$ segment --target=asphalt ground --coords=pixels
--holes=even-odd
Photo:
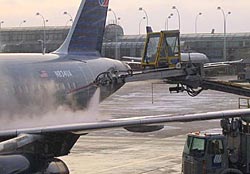
[[[124,129],[117,129],[94,132],[80,138],[72,150],[70,155],[62,158],[70,168],[71,174],[174,174],[181,173],[181,159],[183,147],[187,133],[196,131],[220,128],[220,123],[218,119],[212,121],[208,121],[185,123],[173,123],[167,124],[163,130],[156,132],[143,134],[126,132]],[[157,84],[157,81],[140,82],[129,83],[113,95],[100,104],[101,105],[97,108],[102,118],[117,118],[141,116],[168,115],[178,115],[204,112],[225,110],[238,108],[238,100],[239,96],[225,93],[208,90],[204,91],[198,96],[193,98],[184,93],[178,93],[170,94],[168,90],[170,85]],[[152,83],[154,83],[154,92],[153,94],[154,102],[152,105]]]

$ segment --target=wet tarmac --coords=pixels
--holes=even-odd
[[[181,157],[186,135],[189,132],[212,129],[220,127],[219,120],[209,121],[186,123],[173,123],[167,124],[164,130],[152,133],[140,134],[127,132],[122,129],[107,130],[98,132],[93,132],[86,136],[81,137],[72,150],[70,155],[62,158],[70,168],[71,174],[177,174],[181,173]],[[184,93],[180,93],[170,94],[168,90],[169,85],[158,84],[154,84],[154,104],[152,104],[152,83],[157,83],[157,81],[142,82],[129,83],[101,104],[99,109],[101,114],[104,118],[110,117],[115,118],[138,116],[164,115],[176,115],[192,113],[215,111],[238,108],[238,96],[231,94],[207,90],[202,92],[199,96],[193,98]]]

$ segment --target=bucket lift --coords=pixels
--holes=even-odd
[[[181,61],[180,42],[180,34],[179,30],[172,30],[170,31],[165,31],[148,33],[147,35],[146,42],[142,59],[142,66],[145,68],[152,68],[167,67],[174,68]]]

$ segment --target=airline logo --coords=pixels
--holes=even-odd
[[[110,0],[99,0],[100,5],[103,7],[108,7],[109,1]]]

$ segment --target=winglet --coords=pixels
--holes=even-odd
[[[82,0],[82,1],[75,19],[66,39],[59,49],[53,52],[59,54],[68,54],[89,55],[100,55],[103,40],[103,36],[105,28],[107,14],[108,8],[109,0]]]

